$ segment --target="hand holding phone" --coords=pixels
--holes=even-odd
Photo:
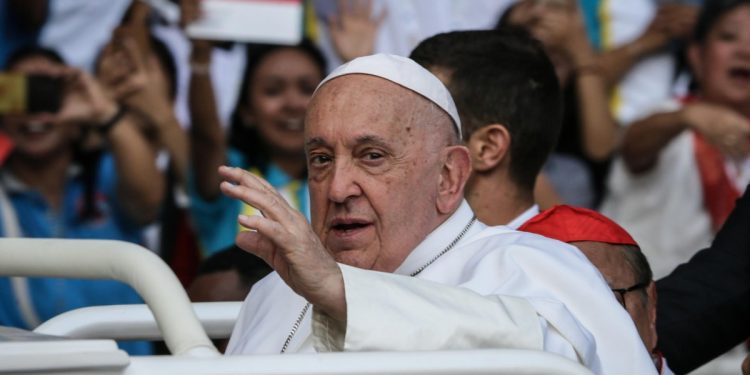
[[[34,74],[28,75],[17,73],[0,73],[0,114],[24,114],[49,113],[56,113],[60,108],[62,102],[63,84],[63,80],[59,77],[41,74]]]
[[[117,103],[106,94],[96,79],[87,73],[77,69],[68,68],[68,73],[65,80],[65,86],[62,103],[60,110],[56,116],[58,121],[63,122],[83,123],[102,124],[109,120],[118,111]]]

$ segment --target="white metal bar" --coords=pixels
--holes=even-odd
[[[593,375],[590,371],[583,366],[559,355],[538,351],[512,350],[470,350],[465,351],[337,353],[273,355],[234,356],[206,359],[199,358],[154,356],[146,357],[131,357],[131,363],[125,370],[124,374],[166,374],[199,375],[205,374],[226,375],[244,374],[251,375],[303,375],[344,374],[367,375],[381,374],[386,375],[423,375],[427,374],[440,375],[457,374],[466,375],[503,374],[526,375],[530,374],[545,375]]]
[[[160,258],[151,252],[137,245],[121,241],[101,240],[36,239],[4,238],[0,240],[0,275],[36,277],[57,277],[118,280],[127,283],[138,292],[154,313],[159,327],[163,333],[166,344],[174,354],[199,355],[219,355],[191,309],[188,297],[174,274]]]
[[[47,321],[34,330],[36,333],[85,339],[101,339],[106,338],[118,340],[162,340],[162,335],[157,325],[154,317],[147,305],[113,305],[109,306],[97,306],[78,309],[61,314]],[[210,338],[229,338],[240,311],[242,302],[205,302],[203,303],[193,303],[192,307],[199,321]]]

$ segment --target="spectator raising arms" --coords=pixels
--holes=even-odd
[[[306,162],[304,152],[303,119],[309,99],[325,73],[325,62],[317,48],[306,40],[296,46],[262,45],[248,45],[248,57],[239,98],[227,139],[219,122],[209,70],[211,45],[197,40],[193,45],[189,102],[192,121],[190,132],[193,176],[190,184],[193,216],[203,251],[210,254],[233,246],[236,235],[240,229],[236,219],[239,214],[253,215],[258,213],[254,208],[220,194],[218,167],[224,164],[243,168],[266,178],[296,209],[308,214],[308,194],[306,178]]]
[[[31,48],[19,50],[9,61],[8,71],[26,75],[42,75],[63,80],[62,108],[56,113],[3,115],[1,125],[16,145],[6,164],[0,170],[0,180],[9,203],[3,205],[2,235],[40,238],[87,238],[112,239],[141,242],[140,228],[156,218],[163,194],[163,177],[155,167],[155,155],[137,128],[128,112],[107,97],[99,83],[87,73],[65,66],[59,55],[49,50]],[[33,328],[36,324],[68,310],[93,305],[135,303],[141,302],[134,291],[124,284],[112,281],[2,278],[0,282],[0,325]],[[99,145],[84,145],[80,141],[85,134],[94,132],[107,141]],[[147,348],[132,344],[130,352],[143,353]]]
[[[558,144],[543,171],[563,200],[571,204],[590,207],[596,206],[600,197],[600,189],[595,181],[603,181],[609,159],[616,146],[618,129],[608,107],[606,84],[602,70],[598,63],[598,56],[589,41],[581,11],[575,1],[546,1],[524,0],[509,9],[499,21],[498,27],[510,26],[523,28],[542,43],[554,66],[564,92],[564,110],[563,125]]]
[[[624,226],[642,246],[651,260],[656,277],[663,276],[677,264],[687,261],[696,249],[706,247],[714,234],[721,226],[750,179],[750,120],[750,0],[723,0],[707,3],[699,18],[693,39],[688,50],[688,56],[698,88],[692,97],[663,103],[653,114],[637,121],[629,127],[623,139],[622,158],[615,163],[609,183],[609,196],[602,209],[608,215]]]

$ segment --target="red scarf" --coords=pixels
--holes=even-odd
[[[737,188],[726,172],[724,156],[719,149],[705,139],[702,135],[697,132],[693,132],[694,138],[694,153],[699,172],[702,188],[704,205],[710,216],[714,233],[719,230],[733,209],[736,201],[742,193]],[[682,100],[683,104],[688,104],[699,100],[693,97],[687,97]]]

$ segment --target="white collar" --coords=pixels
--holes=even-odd
[[[0,182],[8,193],[21,193],[35,190],[23,182],[8,168],[0,168]],[[68,168],[66,173],[68,178],[72,178],[78,176],[82,172],[82,168],[76,164],[71,164]]]
[[[442,251],[453,241],[456,239],[461,232],[474,217],[474,213],[466,200],[463,200],[458,209],[445,221],[441,224],[424,239],[407,257],[393,273],[404,275],[410,275],[426,264]],[[456,245],[460,244],[470,238],[473,233],[477,233],[487,226],[476,221]]]
[[[530,219],[540,213],[539,206],[535,204],[529,208],[521,214],[505,225],[511,229],[516,230],[523,224]]]

